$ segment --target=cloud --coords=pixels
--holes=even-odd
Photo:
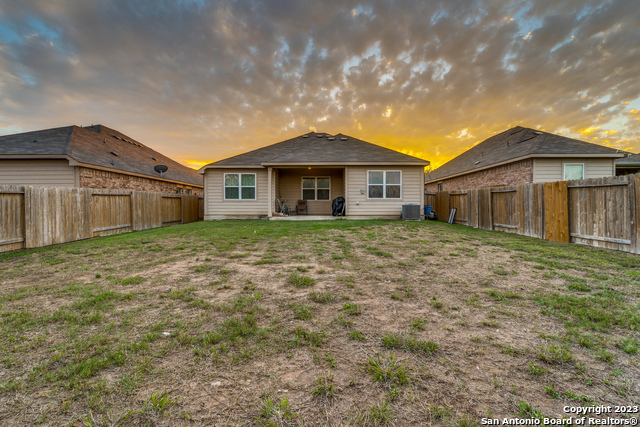
[[[344,133],[420,155],[439,164],[492,134],[516,125],[542,128],[621,148],[640,146],[640,122],[632,111],[640,110],[640,30],[637,26],[640,10],[628,1],[466,1],[339,1],[323,2],[286,0],[242,1],[164,0],[153,2],[115,0],[100,2],[50,0],[46,2],[0,0],[0,133],[64,125],[102,123],[115,128],[185,163],[215,160],[285,139],[310,130]]]

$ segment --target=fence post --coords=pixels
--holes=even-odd
[[[436,198],[437,207],[436,209],[436,213],[438,216],[438,220],[446,222],[448,221],[449,211],[450,210],[449,205],[449,192],[442,191],[437,193]]]
[[[0,186],[0,253],[3,252],[24,248],[25,240],[25,234],[24,211],[25,207],[24,196],[25,186]]]
[[[186,194],[182,193],[180,197],[180,201],[181,217],[181,222],[179,223],[184,224],[185,222],[185,206]]]
[[[31,186],[25,186],[24,189],[25,190],[24,195],[24,248],[29,250],[31,242],[31,236],[33,232],[32,226],[31,213]]]
[[[557,182],[548,182],[544,184],[545,227],[545,239],[565,243],[570,243],[569,228],[569,219],[568,190],[566,181],[559,181]]]
[[[140,194],[136,191],[132,191],[131,194],[132,223],[132,231],[138,231],[142,229],[142,218],[141,220],[142,212],[140,206]]]
[[[134,191],[132,189],[129,193],[130,207],[130,211],[131,219],[130,224],[131,222],[131,231],[135,231],[136,229],[136,219],[134,203],[134,194],[133,196]]]
[[[537,187],[536,194],[537,201],[538,217],[536,227],[539,232],[535,237],[542,239],[546,239],[546,225],[544,204],[545,190],[544,183],[533,184]]]
[[[473,211],[472,196],[474,192],[471,190],[467,190],[467,226],[474,227],[475,221],[474,216]]]
[[[495,230],[494,223],[494,216],[493,197],[493,193],[492,189],[494,188],[489,188],[489,230]]]
[[[630,211],[629,214],[629,218],[631,223],[630,228],[630,242],[631,240],[630,251],[633,253],[639,253],[638,241],[638,237],[640,225],[640,220],[639,216],[638,203],[640,200],[640,186],[639,180],[640,176],[638,173],[633,175],[628,175],[628,184],[629,206]]]

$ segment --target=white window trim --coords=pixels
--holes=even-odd
[[[563,181],[566,181],[566,167],[567,165],[572,166],[581,165],[582,167],[582,178],[579,179],[585,179],[585,163],[572,163],[566,162],[564,163],[563,164],[563,173],[562,178],[563,176]]]
[[[402,179],[402,170],[367,170],[367,199],[374,200],[402,200],[403,193],[402,184],[403,180]],[[383,198],[373,198],[369,197],[370,192],[369,191],[369,187],[373,185],[383,185]],[[387,185],[395,185],[393,186],[400,185],[400,198],[387,198],[386,193]],[[386,176],[387,172],[400,172],[400,184],[386,184],[387,180]],[[383,184],[370,184],[369,176],[371,172],[383,172]]]
[[[254,173],[241,173],[237,172],[235,173],[224,173],[223,180],[223,200],[235,201],[256,200],[258,195],[257,188],[257,175]],[[242,175],[254,175],[254,181],[255,185],[252,187],[255,189],[254,194],[254,198],[250,199],[242,198],[242,190],[243,186],[241,185]],[[239,198],[235,199],[226,199],[226,187],[233,188],[239,188]],[[233,186],[226,186],[226,175],[238,175],[238,183],[239,183],[237,187]],[[252,188],[249,186],[244,186],[244,188]]]
[[[331,201],[331,177],[329,176],[302,176],[301,179],[301,200],[319,201],[323,202],[327,201]],[[317,197],[317,179],[319,178],[325,178],[329,179],[329,199],[325,200],[318,200]],[[304,199],[304,192],[305,188],[303,186],[304,178],[314,178],[315,180],[315,187],[313,188],[315,192],[315,199]],[[311,188],[307,188],[306,190],[311,190]]]

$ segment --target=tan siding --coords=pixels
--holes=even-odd
[[[593,159],[549,158],[550,159],[541,158],[539,159],[534,159],[534,183],[550,182],[563,180],[563,167],[564,163],[584,163],[585,178],[593,178],[610,176],[614,176],[614,159]]]
[[[413,203],[420,204],[424,189],[423,166],[409,166],[399,167],[390,165],[385,167],[379,166],[366,167],[360,166],[349,166],[347,180],[348,184],[348,198],[346,212],[348,216],[400,216],[402,204]],[[367,199],[367,170],[402,170],[402,199]],[[364,195],[360,192],[364,189]]]
[[[73,167],[69,165],[68,160],[0,160],[0,185],[22,185],[45,186],[54,186],[75,187],[75,172]]]
[[[534,159],[534,183],[540,183],[557,181],[562,180],[562,159]]]
[[[207,169],[204,177],[205,187],[205,217],[210,216],[259,216],[268,214],[267,205],[267,169]],[[224,173],[256,173],[256,200],[224,200]]]
[[[611,176],[615,176],[614,167],[614,159],[590,159],[585,162],[585,179],[590,178],[595,178]]]
[[[343,169],[337,168],[326,169],[320,168],[315,168],[311,169],[280,169],[277,173],[279,176],[279,191],[277,194],[279,198],[283,199],[288,206],[293,207],[297,206],[297,201],[302,198],[302,177],[330,177],[330,199],[327,201],[308,201],[308,211],[309,215],[332,215],[331,204],[333,199],[340,196],[344,197],[344,192]]]

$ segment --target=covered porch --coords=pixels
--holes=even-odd
[[[347,198],[346,183],[346,167],[318,166],[298,166],[294,167],[268,167],[269,207],[269,219],[295,219],[299,220],[312,219],[329,219],[340,218],[332,216],[332,202],[337,196]],[[296,207],[299,200],[306,200],[307,211],[296,214]],[[289,208],[289,215],[282,215],[279,202]]]
[[[344,219],[346,218],[341,216],[323,215],[305,215],[303,214],[299,215],[294,214],[290,215],[277,216],[275,215],[268,219],[270,220],[281,221],[310,221],[327,220],[331,220]]]

